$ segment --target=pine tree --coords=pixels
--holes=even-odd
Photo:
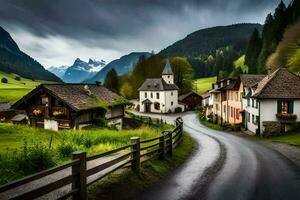
[[[257,60],[259,55],[261,51],[262,46],[262,42],[260,36],[259,31],[255,28],[251,36],[246,50],[245,59],[245,63],[248,67],[249,70],[248,71],[249,74],[256,74],[257,72]]]
[[[117,92],[118,90],[118,77],[117,73],[114,68],[110,70],[107,74],[104,82],[104,86],[109,89],[113,91],[113,92]]]

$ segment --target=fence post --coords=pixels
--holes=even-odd
[[[173,148],[172,136],[172,132],[168,131],[167,134],[167,140],[168,150],[167,151],[169,156],[172,156]]]
[[[159,148],[161,152],[160,151],[159,158],[160,160],[164,160],[165,156],[165,132],[162,132],[162,135],[159,139],[160,144],[159,142]]]
[[[133,154],[132,155],[133,160],[132,161],[132,170],[137,174],[141,173],[140,172],[140,138],[138,137],[131,137],[130,139],[131,141]]]
[[[87,198],[87,186],[86,167],[86,152],[82,151],[77,151],[72,153],[72,159],[74,160],[79,159],[80,161],[81,162],[77,165],[72,166],[72,175],[75,175],[74,181],[72,183],[72,189],[78,189],[79,187],[79,192],[73,195],[73,200],[86,200]]]

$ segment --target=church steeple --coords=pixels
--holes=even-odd
[[[174,84],[174,74],[172,70],[171,63],[170,65],[169,59],[167,59],[164,69],[162,73],[162,77],[166,83],[170,84]]]

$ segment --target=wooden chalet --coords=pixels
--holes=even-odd
[[[197,107],[202,105],[202,97],[196,93],[194,92],[190,92],[185,94],[184,94],[180,96],[179,96],[178,100],[186,106],[186,110],[193,110]]]
[[[96,122],[103,118],[112,123],[122,126],[124,111],[124,106],[127,102],[125,99],[116,94],[104,87],[98,84],[41,84],[13,105],[12,108],[20,112],[25,112],[28,116],[30,125],[34,127],[38,127],[55,130],[62,129],[72,129],[70,128],[78,129],[82,127]]]

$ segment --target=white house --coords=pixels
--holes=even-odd
[[[276,71],[259,81],[257,85],[250,88],[252,93],[250,97],[250,101],[247,105],[252,107],[252,109],[248,109],[247,125],[248,129],[252,131],[254,130],[261,135],[267,135],[274,134],[282,132],[286,132],[292,128],[297,127],[300,123],[300,78],[294,74],[290,72],[285,68],[280,68],[276,70]]]
[[[243,120],[244,127],[248,130],[254,133],[258,132],[258,125],[257,125],[259,117],[258,102],[256,99],[251,97],[255,92],[258,82],[259,82],[266,76],[264,75],[263,75],[241,74],[239,78],[240,78],[240,82],[241,86],[239,87],[243,88],[242,101],[242,110],[244,111]]]
[[[178,86],[174,82],[174,76],[169,60],[167,60],[166,64],[162,73],[161,78],[153,79],[146,79],[145,81],[139,89],[139,102],[140,112],[164,113],[168,113],[178,111],[184,111],[184,105],[178,103]]]

